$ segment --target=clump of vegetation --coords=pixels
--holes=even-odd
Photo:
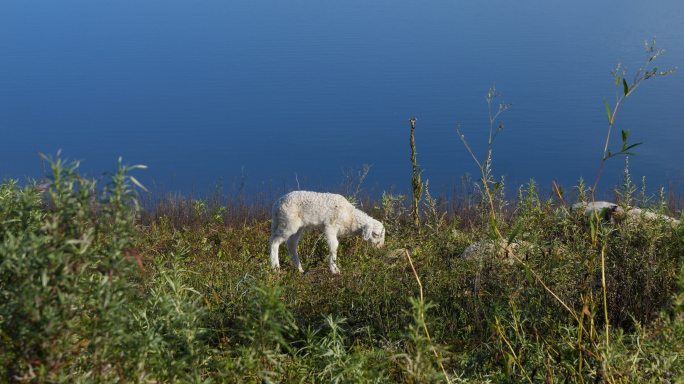
[[[14,180],[5,180],[0,189],[0,382],[55,382],[330,383],[521,382],[540,383],[563,382],[682,382],[684,351],[684,227],[663,220],[613,223],[577,215],[567,208],[572,202],[596,199],[596,190],[580,180],[570,194],[557,187],[548,198],[533,181],[507,198],[503,179],[494,179],[491,159],[493,138],[502,130],[495,120],[510,105],[502,104],[490,117],[490,139],[485,158],[478,163],[483,176],[474,183],[466,176],[449,198],[427,194],[416,216],[410,215],[412,202],[408,195],[389,190],[376,197],[357,185],[344,187],[366,212],[383,220],[388,231],[384,250],[370,249],[358,236],[342,241],[339,251],[343,275],[329,275],[326,262],[327,250],[317,233],[305,234],[299,244],[306,274],[288,269],[275,274],[269,265],[270,207],[283,190],[246,197],[241,187],[225,193],[220,182],[209,197],[195,198],[159,191],[145,193],[129,172],[141,167],[119,165],[101,181],[80,176],[77,163],[46,157],[52,171],[46,180],[21,186]],[[621,181],[613,193],[625,204],[636,204],[664,215],[680,216],[679,196],[669,191],[649,197],[644,186],[638,193],[627,163]],[[465,248],[484,239],[502,242],[515,262],[497,257],[460,258]],[[486,99],[491,108],[499,93],[492,87]],[[623,152],[630,149],[624,134]]]

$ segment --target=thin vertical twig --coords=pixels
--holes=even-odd
[[[609,318],[607,308],[607,291],[605,273],[605,251],[606,245],[604,244],[601,251],[602,275],[602,279],[603,301],[605,321],[606,343],[606,350],[609,350]]]

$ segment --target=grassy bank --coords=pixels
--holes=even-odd
[[[74,165],[56,161],[47,184],[20,187],[8,179],[0,187],[2,235],[0,274],[2,380],[32,382],[363,382],[681,382],[684,369],[684,296],[681,290],[684,228],[662,220],[596,224],[600,248],[591,239],[592,219],[570,214],[559,198],[543,198],[533,183],[495,202],[500,214],[497,225],[507,236],[516,230],[520,262],[511,263],[494,252],[473,258],[459,257],[468,245],[486,240],[491,217],[487,196],[466,182],[448,196],[428,197],[421,202],[418,226],[410,214],[410,197],[399,194],[368,196],[360,185],[353,189],[357,206],[385,223],[388,236],[385,250],[370,249],[360,238],[349,238],[341,242],[339,262],[342,275],[330,275],[326,264],[327,247],[319,232],[308,233],[299,244],[305,273],[296,272],[283,254],[283,272],[274,274],[269,265],[270,207],[275,196],[214,193],[198,199],[165,193],[137,195],[123,165],[112,174],[108,184],[81,178]],[[614,194],[623,201],[678,218],[669,208],[682,200],[675,195],[641,196],[626,173]],[[580,185],[565,195],[568,203],[588,198]]]

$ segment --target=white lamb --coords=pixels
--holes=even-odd
[[[283,196],[275,202],[272,212],[272,234],[270,240],[270,254],[271,266],[275,269],[279,269],[279,263],[278,250],[281,243],[287,240],[287,247],[295,267],[301,272],[303,271],[297,249],[298,243],[304,230],[315,228],[322,230],[326,237],[330,253],[328,265],[332,273],[336,274],[340,272],[336,264],[338,241],[338,236],[355,235],[363,234],[364,239],[372,246],[382,248],[384,244],[385,232],[383,224],[357,209],[342,196],[337,194],[305,191],[294,191]]]

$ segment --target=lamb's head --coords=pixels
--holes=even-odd
[[[385,231],[384,227],[382,223],[374,219],[370,219],[364,226],[363,231],[363,237],[368,243],[370,245],[377,248],[382,248],[384,245],[385,235]]]

